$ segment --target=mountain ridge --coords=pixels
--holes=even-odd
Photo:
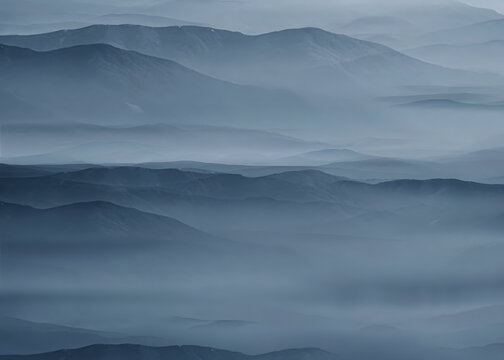
[[[248,35],[238,32],[203,27],[189,26],[156,28],[131,25],[95,25],[75,30],[62,31],[31,36],[0,37],[0,43],[28,47],[38,50],[52,50],[63,47],[89,43],[107,43],[153,56],[170,59],[203,73],[235,83],[260,86],[278,87],[299,92],[307,92],[307,84],[312,84],[310,91],[321,93],[338,90],[340,95],[350,91],[364,92],[371,85],[388,87],[401,85],[430,84],[440,81],[455,83],[471,81],[491,82],[496,80],[479,74],[449,69],[423,62],[380,44],[362,40],[312,27],[287,29],[256,35]],[[409,75],[412,71],[424,74],[413,78]]]

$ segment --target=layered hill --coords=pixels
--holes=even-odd
[[[0,179],[0,200],[42,207],[56,206],[75,202],[106,201],[176,218],[202,229],[221,231],[232,229],[285,229],[326,224],[335,224],[328,227],[320,227],[332,231],[367,231],[370,227],[360,227],[355,224],[367,224],[371,221],[377,226],[389,226],[391,231],[400,231],[404,228],[415,229],[420,232],[442,229],[496,232],[502,228],[500,222],[503,211],[504,187],[450,179],[414,180],[398,180],[371,184],[350,180],[313,170],[285,172],[266,176],[250,177],[234,174],[183,171],[174,169],[150,169],[135,167],[101,167],[37,177]],[[102,224],[106,231],[108,222],[97,221],[93,219],[93,227]],[[151,233],[156,234],[157,226],[150,225]],[[72,215],[71,207],[64,212]],[[137,234],[132,228],[128,233]]]

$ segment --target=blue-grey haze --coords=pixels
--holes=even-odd
[[[370,360],[495,360],[504,358],[504,66],[504,18],[501,3],[490,0],[373,1],[285,0],[170,0],[162,1],[0,0],[0,360]]]

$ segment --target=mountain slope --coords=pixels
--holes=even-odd
[[[7,236],[3,243],[4,249],[24,249],[26,245],[41,249],[48,247],[75,249],[80,248],[100,248],[104,249],[117,246],[162,246],[179,248],[190,247],[196,244],[206,247],[210,242],[221,243],[218,239],[190,227],[174,219],[112,204],[107,202],[99,201],[78,203],[47,209],[37,209],[27,206],[0,202],[0,223],[4,232]],[[26,227],[26,222],[30,222],[30,228]]]
[[[109,26],[98,25],[75,30],[49,33],[30,36],[0,36],[0,43],[26,47],[38,50],[50,50],[66,46],[95,43],[106,43],[123,48],[173,60],[204,73],[233,82],[256,85],[281,87],[301,91],[321,92],[338,91],[343,94],[353,90],[361,92],[371,86],[391,86],[420,84],[474,82],[491,80],[483,77],[450,70],[418,61],[382,45],[328,32],[315,28],[290,29],[252,36],[236,32],[191,26],[156,28],[129,25]],[[413,72],[419,76],[412,77]]]
[[[5,44],[30,48],[34,50],[44,51],[85,44],[104,43],[113,43],[122,48],[141,52],[154,56],[169,58],[175,61],[189,61],[191,56],[207,56],[211,61],[224,60],[230,56],[235,56],[239,53],[244,57],[253,56],[257,59],[266,56],[279,58],[285,56],[285,50],[276,46],[283,40],[288,56],[302,51],[305,57],[315,57],[325,51],[336,61],[352,60],[358,57],[380,53],[390,50],[382,45],[364,42],[342,35],[337,35],[314,28],[292,29],[252,36],[241,33],[204,27],[190,26],[180,26],[157,28],[134,25],[94,25],[85,28],[34,35],[22,36],[0,36],[0,42]],[[314,54],[304,50],[315,50],[318,46],[319,54]],[[304,48],[309,45],[309,49]]]
[[[253,119],[257,123],[282,114],[286,116],[298,110],[303,112],[304,107],[295,96],[280,92],[234,85],[199,74],[174,62],[119,49],[108,45],[97,44],[79,46],[47,52],[41,52],[15,47],[0,45],[0,90],[22,99],[28,103],[50,109],[56,119],[123,123],[134,120],[157,120],[167,122],[182,121],[231,123]]]

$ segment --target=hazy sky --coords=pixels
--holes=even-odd
[[[462,0],[460,1],[471,5],[476,6],[491,8],[496,9],[494,10],[504,11],[504,0]],[[156,4],[154,3],[166,2],[161,0],[110,0],[100,1],[92,0],[87,2],[102,3],[107,3],[118,5],[130,5],[134,4],[143,5]],[[367,2],[372,3],[397,2],[401,3],[412,2],[418,2],[418,0],[367,0]],[[199,0],[202,1],[229,1],[227,0]],[[250,0],[234,0],[240,2],[246,2]],[[440,2],[445,0],[429,0],[435,2],[439,1]],[[336,3],[342,0],[330,0]],[[313,2],[311,1],[305,0],[307,4]],[[356,1],[352,1],[349,3],[356,2],[362,2],[358,0]],[[292,1],[297,3],[297,1]]]
[[[465,0],[464,2],[471,5],[485,7],[492,8],[498,11],[503,12],[504,12],[504,1],[500,0]]]

